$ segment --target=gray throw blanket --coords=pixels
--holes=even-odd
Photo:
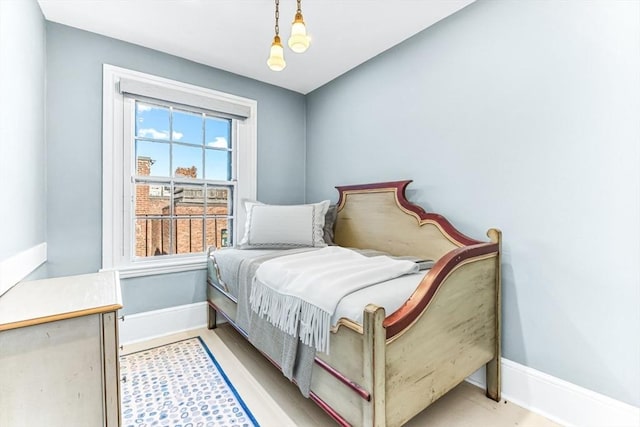
[[[257,269],[262,262],[276,257],[309,251],[318,248],[304,248],[279,251],[269,250],[243,250],[227,249],[216,251],[212,253],[219,268],[222,281],[227,284],[231,293],[236,296],[238,301],[237,308],[236,324],[247,333],[251,343],[281,367],[283,374],[291,381],[295,380],[301,392],[305,397],[309,396],[311,377],[315,355],[315,349],[301,343],[297,337],[285,333],[252,311],[249,300],[253,278]]]

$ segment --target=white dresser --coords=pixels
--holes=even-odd
[[[118,272],[99,273],[33,281],[19,283],[0,297],[0,427],[65,426],[97,427],[101,426],[116,427],[120,425],[119,401],[118,336],[116,311],[123,307]]]

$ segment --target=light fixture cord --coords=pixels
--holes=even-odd
[[[301,0],[297,0],[297,9],[296,13],[299,14],[301,14]]]
[[[278,36],[279,34],[279,0],[275,0],[275,35]]]

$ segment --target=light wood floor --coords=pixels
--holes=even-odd
[[[201,336],[206,343],[261,426],[266,427],[315,427],[336,425],[328,416],[311,401],[302,397],[297,388],[291,383],[272,365],[229,325],[221,325],[216,330],[199,329],[130,345],[124,346],[123,354],[137,351],[195,336]],[[485,397],[483,390],[465,382],[454,389],[406,424],[407,427],[505,427],[509,426],[532,427],[549,427],[558,425],[539,415],[535,414],[507,401],[496,402]]]

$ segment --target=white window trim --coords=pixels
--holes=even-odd
[[[120,270],[120,277],[125,278],[194,270],[206,268],[206,256],[201,254],[172,257],[165,259],[154,258],[132,261],[128,254],[123,254],[123,242],[131,237],[125,235],[126,222],[131,220],[126,213],[127,207],[123,198],[124,185],[131,185],[124,180],[124,145],[123,120],[124,96],[118,91],[118,83],[122,77],[216,99],[250,107],[250,115],[247,119],[237,122],[237,180],[234,210],[235,219],[233,241],[238,241],[243,237],[246,215],[239,202],[244,199],[255,200],[257,191],[257,101],[241,97],[111,65],[103,64],[103,183],[102,236],[102,270]]]

